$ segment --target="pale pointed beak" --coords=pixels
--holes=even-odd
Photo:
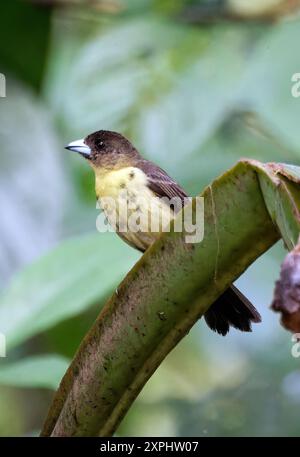
[[[68,144],[65,148],[66,149],[79,153],[86,158],[90,158],[91,153],[91,149],[84,143],[84,139],[80,139],[72,142]]]

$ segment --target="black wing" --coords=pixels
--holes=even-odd
[[[148,179],[148,185],[151,190],[159,197],[169,197],[167,198],[179,197],[181,200],[183,206],[185,202],[184,199],[188,197],[187,193],[183,189],[162,169],[156,165],[146,160],[141,160],[138,165],[141,170],[147,175]]]

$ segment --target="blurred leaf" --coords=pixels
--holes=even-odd
[[[225,169],[233,166],[235,162],[241,158],[247,157],[261,161],[267,162],[271,162],[275,160],[279,162],[290,162],[299,163],[299,156],[296,151],[287,147],[276,138],[276,134],[270,131],[265,134],[259,132],[258,128],[263,126],[258,117],[257,122],[257,128],[253,129],[248,120],[249,115],[245,113],[239,112],[234,114],[225,122],[221,126],[209,140],[200,147],[199,152],[192,155],[191,160],[186,160],[182,166],[183,182],[191,195],[195,195],[200,188],[205,186]]]
[[[75,49],[74,26],[66,37],[62,18],[58,16],[52,49],[52,57],[45,91],[50,106],[72,135],[82,136],[100,128],[105,128],[125,131],[129,133],[143,153],[156,160],[163,166],[168,166],[170,173],[184,172],[182,165],[188,156],[198,150],[219,127],[237,103],[240,92],[240,86],[248,67],[249,52],[255,43],[252,29],[225,26],[208,30],[191,28],[154,17],[131,19],[107,29],[99,24],[99,32]],[[250,49],[249,42],[251,37],[253,42]],[[61,37],[64,33],[64,45]],[[66,81],[65,73],[69,75]]]
[[[61,157],[59,153],[59,143],[52,120],[43,103],[28,88],[8,77],[7,97],[0,100],[0,131],[1,153],[0,180],[0,203],[2,214],[6,216],[0,218],[0,273],[1,281],[5,281],[16,269],[31,261],[55,243],[59,236],[65,207],[65,194],[68,187],[68,181],[63,169]]]
[[[53,390],[57,388],[62,377],[69,364],[69,360],[57,355],[44,354],[40,356],[32,356],[13,363],[0,364],[0,384],[4,384],[9,386],[20,387],[43,388],[53,389]]]
[[[16,77],[30,84],[37,90],[40,86],[42,81],[44,69],[46,61],[49,37],[51,12],[50,8],[42,8],[24,1],[25,0],[9,0],[11,1],[1,3],[0,53],[1,67],[2,72],[5,68]],[[34,23],[34,27],[29,25]]]
[[[15,389],[11,389],[10,387],[0,385],[0,436],[6,437],[10,436],[21,436],[24,434],[24,430],[28,425],[28,421],[30,427],[31,417],[30,419],[24,410],[24,404],[20,394]]]
[[[79,314],[59,322],[53,327],[49,328],[46,333],[43,334],[43,347],[49,352],[54,353],[58,353],[63,356],[68,358],[72,358],[76,352],[77,349],[84,336],[96,318],[99,312],[99,304],[96,304],[85,310]]]
[[[117,239],[115,234],[97,234],[90,235],[65,241],[51,252],[18,274],[0,299],[0,331],[7,337],[7,346],[11,347],[67,318],[78,314],[93,304],[100,303],[133,264],[139,254]]]
[[[245,379],[241,378],[234,379],[232,385],[222,386],[213,386],[208,395],[199,395],[198,400],[189,401],[175,398],[163,401],[154,401],[150,407],[150,415],[152,409],[163,410],[167,409],[172,417],[177,416],[175,436],[253,436],[299,436],[299,393],[293,397],[286,387],[291,380],[286,375],[287,370],[296,370],[299,365],[296,359],[287,356],[290,350],[289,341],[287,345],[284,340],[276,341],[267,351],[267,357],[263,350],[250,354],[246,361],[246,366],[242,365]],[[140,402],[139,409],[147,407],[144,402]],[[295,381],[299,387],[299,371]],[[122,435],[126,437],[126,427]],[[241,354],[242,361],[245,354]]]
[[[74,49],[73,44],[74,40],[67,40],[65,46],[62,46],[61,36],[65,33],[64,23],[67,19],[63,16],[58,16],[52,52],[52,61],[58,71],[58,78],[48,79],[46,86],[47,97],[51,106],[55,108],[57,115],[67,121],[68,125],[72,126],[72,132],[84,132],[117,124],[124,120],[128,112],[137,101],[143,90],[147,89],[157,70],[157,54],[164,55],[169,48],[184,39],[184,30],[171,24],[166,24],[159,20],[151,19],[130,20],[110,29],[99,26],[99,30],[96,35]],[[172,75],[166,66],[167,73],[160,84],[170,83]],[[68,76],[68,81],[64,78],[67,70]],[[50,64],[50,76],[53,74]],[[59,62],[60,68],[56,67]],[[59,58],[64,55],[64,59]]]
[[[189,43],[191,47],[179,47],[175,53],[178,60],[183,59],[185,54],[191,55],[182,67],[178,68],[175,82],[169,90],[149,103],[144,103],[139,110],[134,129],[134,135],[145,152],[162,165],[169,168],[172,174],[181,172],[182,176],[188,177],[186,161],[196,152],[213,136],[235,108],[239,100],[240,86],[247,70],[247,57],[245,51],[250,35],[250,31],[244,28],[213,27],[209,32],[198,32],[198,40],[202,39],[206,45],[196,53],[191,53],[193,42]],[[230,61],[230,67],[226,64]]]
[[[300,54],[292,51],[300,39],[300,20],[292,22],[284,22],[273,27],[262,39],[249,62],[248,74],[244,82],[241,98],[254,110],[260,115],[263,121],[276,136],[287,146],[299,152],[300,142],[300,131],[299,127],[300,107],[300,99],[293,97],[291,92],[293,83],[291,79],[294,74],[300,71]]]

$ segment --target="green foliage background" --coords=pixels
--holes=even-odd
[[[8,97],[0,99],[0,209],[0,331],[7,336],[7,358],[0,359],[0,435],[38,434],[52,395],[79,343],[110,293],[138,258],[138,254],[111,233],[96,233],[95,221],[99,212],[95,205],[92,172],[80,158],[64,151],[63,144],[101,128],[121,131],[131,139],[145,156],[159,163],[192,194],[196,194],[215,177],[242,157],[300,164],[300,100],[291,96],[292,75],[300,71],[300,55],[295,51],[300,38],[300,22],[297,17],[283,18],[274,23],[226,22],[215,21],[208,25],[190,25],[182,20],[182,12],[186,6],[202,2],[134,0],[95,2],[74,1],[54,7],[32,2],[14,0],[1,4],[0,53],[0,71],[6,75]],[[239,286],[260,310],[264,320],[249,336],[232,331],[226,339],[210,332],[201,320],[171,354],[148,383],[119,429],[119,435],[224,436],[299,435],[300,361],[291,356],[291,336],[280,327],[277,316],[268,310],[284,250],[281,243],[256,262],[238,281]]]

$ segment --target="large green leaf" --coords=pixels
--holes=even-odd
[[[202,194],[205,202],[205,236],[201,243],[188,244],[185,239],[186,234],[173,231],[164,234],[146,252],[118,288],[118,293],[112,295],[82,343],[62,382],[51,407],[42,434],[56,436],[104,436],[112,434],[143,386],[166,356],[210,306],[247,267],[281,237],[289,248],[296,244],[300,230],[300,190],[299,169],[287,167],[282,164],[263,164],[259,162],[246,160],[240,162],[207,187]]]
[[[7,337],[7,344],[9,348],[69,317],[78,314],[93,304],[97,303],[101,305],[104,298],[131,266],[138,257],[137,253],[118,240],[115,234],[109,233],[95,234],[73,239],[64,242],[50,253],[19,273],[0,299],[0,331]]]

